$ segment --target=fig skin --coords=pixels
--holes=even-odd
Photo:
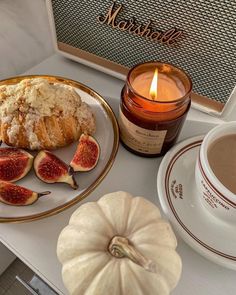
[[[25,206],[30,205],[34,203],[38,200],[39,197],[50,194],[50,192],[49,191],[38,193],[21,186],[14,184],[10,182],[2,181],[0,181],[0,202],[1,202],[8,205],[17,206]]]
[[[95,168],[98,162],[100,154],[100,147],[98,143],[95,138],[91,136],[86,134],[82,134],[80,137],[78,146],[73,158],[70,164],[70,167],[76,172],[83,172],[90,171]]]
[[[34,170],[37,177],[41,180],[46,183],[66,183],[70,185],[73,189],[77,189],[79,187],[78,186],[74,178],[74,174],[66,163],[65,163],[51,152],[45,150],[41,150],[37,155],[34,160]]]
[[[33,162],[33,156],[29,153],[21,149],[8,147],[3,147],[5,148],[0,148],[0,181],[4,181],[15,182],[18,180],[22,179],[30,170],[32,166]]]

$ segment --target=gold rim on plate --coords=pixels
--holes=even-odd
[[[86,189],[81,194],[77,196],[72,200],[64,204],[44,212],[31,215],[27,216],[17,217],[0,217],[0,223],[16,223],[30,221],[38,220],[47,217],[55,215],[74,205],[82,200],[86,197],[100,184],[107,174],[111,168],[115,159],[118,150],[119,144],[119,129],[117,121],[114,113],[109,104],[105,100],[105,99],[96,92],[87,86],[81,83],[74,80],[69,79],[58,76],[44,75],[28,75],[26,76],[21,76],[9,78],[4,80],[0,81],[0,85],[9,85],[19,83],[22,79],[39,78],[45,78],[52,82],[57,82],[72,86],[77,88],[85,92],[98,101],[105,111],[109,118],[112,124],[114,135],[113,146],[112,151],[107,163],[97,179]]]

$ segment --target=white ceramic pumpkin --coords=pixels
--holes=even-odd
[[[125,192],[116,192],[105,195],[97,202],[90,202],[83,205],[76,210],[70,218],[69,225],[64,228],[58,239],[57,254],[62,266],[62,275],[64,283],[70,294],[76,295],[167,295],[176,285],[180,277],[182,265],[180,257],[175,251],[177,244],[175,236],[169,223],[161,218],[159,209],[152,203],[141,197],[133,197]]]

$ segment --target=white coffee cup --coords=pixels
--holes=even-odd
[[[213,172],[209,164],[207,154],[209,146],[216,140],[224,136],[232,134],[236,134],[236,122],[228,122],[217,126],[210,131],[204,138],[200,148],[200,150],[196,164],[195,173],[196,186],[200,194],[200,200],[204,207],[212,214],[216,217],[221,219],[227,222],[236,222],[236,195],[224,186],[218,179]]]

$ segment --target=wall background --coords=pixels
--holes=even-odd
[[[1,0],[0,3],[0,80],[8,77],[17,75],[23,72],[37,64],[52,54],[53,54],[53,46],[52,44],[46,7],[44,0]]]

